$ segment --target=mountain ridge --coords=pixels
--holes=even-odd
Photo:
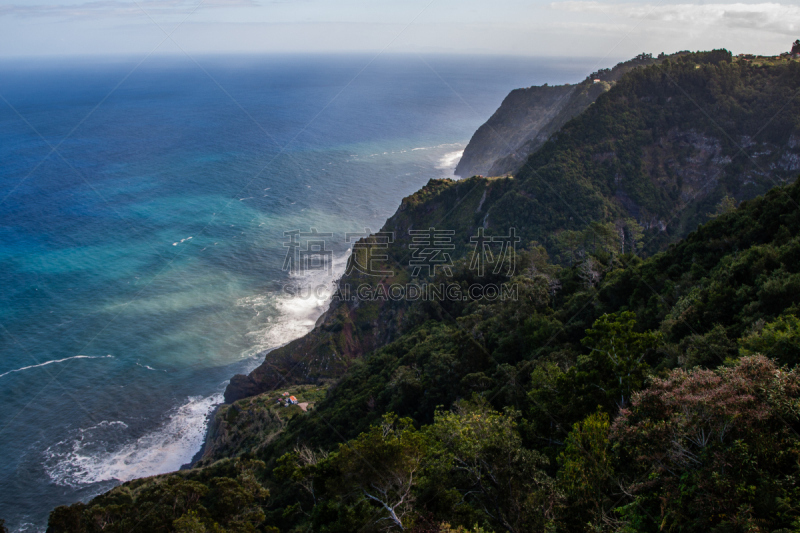
[[[765,132],[760,124],[748,127],[766,137],[761,143],[748,137],[748,154],[733,140],[720,133],[715,120],[695,104],[697,99],[726,106],[714,112],[725,116],[736,101],[743,104],[732,125],[739,130],[752,116],[752,77],[770,92],[781,92],[790,83],[800,86],[800,69],[795,61],[785,61],[763,68],[734,60],[726,50],[694,54],[681,54],[658,65],[628,70],[619,81],[531,156],[515,177],[503,179],[476,177],[465,180],[431,180],[423,189],[406,198],[380,231],[394,233],[396,239],[389,251],[398,275],[378,282],[386,286],[407,281],[410,276],[402,265],[408,262],[409,228],[443,226],[454,230],[454,257],[463,257],[478,229],[516,228],[524,244],[533,241],[543,245],[551,256],[567,264],[599,238],[635,247],[647,241],[650,255],[687,234],[711,214],[726,195],[739,201],[753,197],[789,179],[800,169],[800,128],[790,120],[782,119],[776,131]],[[296,383],[334,378],[354,360],[396,338],[405,328],[403,306],[397,302],[333,302],[313,332],[276,350],[250,376],[236,375],[224,393],[227,403],[275,387],[278,379]],[[787,118],[798,104],[775,99],[762,114],[771,117],[783,105]],[[369,279],[344,276],[340,283],[355,286]],[[718,78],[730,84],[731,92],[706,81]],[[671,79],[686,82],[692,93],[687,95]],[[689,119],[694,128],[681,129]],[[763,167],[772,171],[764,176]]]
[[[124,484],[88,502],[54,510],[48,533],[124,532],[136,527],[163,532],[327,532],[406,530],[416,533],[467,533],[547,531],[780,531],[800,524],[800,469],[795,458],[800,446],[800,318],[800,180],[800,131],[800,63],[786,57],[743,61],[719,50],[683,55],[629,71],[534,152],[513,176],[434,180],[404,200],[380,232],[359,242],[350,258],[362,266],[378,250],[377,276],[349,268],[338,286],[366,287],[367,297],[334,299],[311,333],[271,353],[251,375],[234,377],[212,422],[204,454],[193,469]],[[415,230],[447,229],[449,266],[415,276],[412,262],[419,259]],[[425,299],[375,298],[395,287],[422,287],[427,284],[459,289],[457,296]],[[484,236],[519,244],[511,256],[497,252],[486,271],[479,270]],[[488,297],[491,287],[511,287],[507,297]],[[294,394],[304,407],[284,400]]]
[[[610,69],[601,69],[591,74],[579,84],[551,86],[547,84],[512,90],[489,120],[478,128],[468,144],[454,172],[457,176],[468,177],[475,175],[498,176],[516,172],[528,156],[542,145],[568,121],[582,112],[597,99],[599,95],[610,89],[622,75],[635,68],[659,63],[668,57],[678,57],[661,54],[656,59],[649,54],[641,54],[631,60],[620,63]]]

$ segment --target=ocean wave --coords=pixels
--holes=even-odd
[[[57,485],[74,487],[106,481],[128,481],[133,479],[172,472],[189,462],[202,445],[205,435],[206,422],[212,410],[223,401],[222,392],[206,397],[190,397],[187,402],[169,413],[166,419],[158,429],[116,448],[112,443],[126,440],[127,425],[122,421],[104,422],[75,431],[67,438],[49,447],[44,453],[44,468],[50,479]]]
[[[431,146],[420,147],[412,148],[411,151],[429,150],[442,148],[456,146],[463,146],[463,144],[461,143],[446,143],[442,144]]]
[[[143,365],[138,362],[136,362],[136,365],[151,371],[159,371],[159,369],[154,368],[146,364]],[[166,372],[166,370],[160,369],[160,371]]]
[[[444,170],[455,169],[465,150],[460,150],[458,151],[449,152],[445,154],[440,158],[438,164],[434,167],[439,170]]]
[[[263,313],[267,315],[266,322],[260,320],[247,335],[254,340],[252,346],[243,356],[250,357],[284,345],[291,341],[304,335],[313,329],[317,320],[325,311],[335,290],[337,281],[343,274],[350,254],[349,250],[333,257],[331,275],[325,270],[311,270],[302,275],[292,275],[289,279],[290,284],[300,286],[304,289],[293,295],[285,291],[275,294],[255,295],[239,299],[237,305],[251,308],[255,313],[254,320]],[[312,291],[305,288],[323,287],[327,290],[320,291],[320,298]],[[254,366],[260,364],[261,360],[253,362]]]
[[[190,237],[182,239],[179,241],[175,242],[171,245],[176,246],[178,245],[192,239],[193,238],[191,235]]]
[[[372,158],[389,155],[405,154],[411,152],[434,150],[438,150],[443,148],[464,147],[464,143],[445,143],[437,145],[410,148],[406,148],[397,150],[392,150],[361,155],[357,154],[351,154],[350,157],[357,158]]]
[[[138,438],[130,436],[128,426],[120,421],[107,421],[74,431],[68,437],[45,449],[43,462],[46,473],[56,485],[74,487],[107,481],[124,481],[175,471],[190,461],[201,447],[204,439],[209,415],[223,400],[222,392],[205,397],[192,397],[168,414],[160,427]],[[291,276],[290,280],[308,286],[324,285],[330,288],[322,299],[313,295],[295,296],[283,293],[251,296],[239,299],[236,305],[253,308],[256,318],[263,312],[267,313],[266,324],[250,332],[253,342],[252,347],[244,356],[253,357],[252,366],[259,364],[261,359],[252,356],[283,345],[313,329],[317,319],[326,309],[338,279],[343,275],[350,251],[334,256],[331,275],[326,271],[312,271],[303,276]],[[137,362],[136,364],[149,370],[159,370]]]
[[[38,364],[19,368],[8,371],[2,374],[0,374],[0,378],[12,373],[21,372],[27,370],[46,366],[52,364],[60,363],[76,359],[95,359],[112,358],[113,356],[109,354],[105,356],[96,356],[78,355],[62,359],[57,360],[53,360]]]

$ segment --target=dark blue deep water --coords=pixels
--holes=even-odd
[[[379,228],[403,198],[433,178],[449,175],[474,130],[489,117],[510,89],[534,84],[576,82],[593,70],[594,62],[512,58],[378,57],[287,57],[185,58],[87,60],[0,63],[0,475],[0,515],[14,531],[43,531],[51,507],[87,499],[123,480],[174,470],[189,460],[201,445],[207,412],[219,402],[228,377],[258,364],[257,354],[307,332],[326,302],[286,296],[280,289],[285,282],[283,232],[294,229],[328,231],[337,270],[345,259],[344,232]]]

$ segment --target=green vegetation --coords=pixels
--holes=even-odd
[[[216,413],[208,434],[202,456],[195,466],[205,466],[224,458],[232,458],[247,454],[255,454],[273,441],[284,428],[287,421],[314,409],[315,404],[324,398],[327,386],[301,385],[287,388],[283,391],[273,391],[220,406]],[[297,404],[287,405],[286,399],[293,396],[297,399]]]
[[[136,531],[190,533],[252,533],[259,531],[266,533],[278,533],[276,529],[262,525],[265,517],[262,506],[270,494],[258,480],[257,476],[263,473],[264,462],[237,459],[223,461],[210,468],[194,470],[184,473],[137,480],[116,488],[86,504],[79,503],[69,507],[58,507],[50,516],[49,531],[122,532]]]
[[[742,153],[737,140],[716,135],[719,124],[763,147],[795,144],[796,91],[800,64],[781,60],[758,67],[717,51],[690,55],[632,71],[529,159],[528,170],[506,179],[437,180],[406,200],[384,230],[398,233],[384,266],[396,271],[372,283],[408,282],[408,227],[455,228],[452,277],[441,274],[427,281],[459,284],[517,284],[517,300],[456,299],[440,301],[334,303],[313,333],[271,354],[269,364],[236,379],[235,400],[218,411],[203,461],[190,471],[129,482],[91,501],[53,511],[49,533],[93,533],[97,531],[339,532],[403,530],[418,533],[598,531],[762,532],[800,530],[800,341],[800,184],[778,186],[755,198],[771,184],[756,171],[762,163],[781,179],[787,152],[775,149],[756,157]],[[516,270],[478,276],[471,268],[469,238],[479,226],[500,234],[515,226],[527,243],[518,250]],[[276,406],[283,390],[314,403],[311,411]],[[770,127],[756,134],[764,116],[776,116]],[[355,273],[343,281],[365,281]]]
[[[557,250],[556,236],[563,230],[585,230],[592,222],[616,222],[633,217],[645,230],[651,254],[671,240],[684,236],[714,212],[719,201],[727,196],[739,201],[751,198],[795,176],[799,166],[790,162],[785,150],[797,143],[799,101],[795,92],[800,80],[800,62],[780,60],[757,67],[742,61],[732,61],[728,51],[714,52],[681,55],[657,65],[631,70],[582,114],[573,119],[530,157],[516,174],[515,186],[489,208],[488,221],[495,227],[517,227],[526,239],[544,243],[552,255]]]
[[[532,243],[519,257],[526,269],[512,278],[500,276],[489,281],[517,282],[520,288],[518,301],[419,302],[408,311],[417,325],[399,339],[357,361],[328,392],[312,385],[291,390],[318,399],[315,410],[293,417],[272,392],[224,406],[217,418],[249,438],[232,442],[226,458],[186,472],[128,483],[88,503],[55,510],[51,519],[52,532],[130,531],[148,508],[145,531],[459,531],[662,531],[788,531],[800,525],[800,437],[800,377],[794,367],[800,345],[800,323],[797,319],[800,271],[800,184],[775,189],[715,218],[664,252],[645,260],[631,254],[613,255],[601,247],[585,261],[566,267],[549,264],[543,247]],[[275,413],[283,430],[249,426],[259,419],[250,412]],[[457,262],[453,282],[473,282],[466,258]],[[599,274],[596,282],[584,275],[588,259]]]

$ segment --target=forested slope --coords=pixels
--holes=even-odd
[[[419,532],[638,531],[792,531],[800,527],[800,377],[794,367],[800,358],[800,183],[793,183],[798,166],[798,62],[779,59],[744,64],[719,51],[695,54],[632,71],[528,159],[525,168],[511,179],[434,180],[406,200],[382,230],[395,236],[385,247],[377,236],[360,242],[355,261],[376,248],[383,255],[377,277],[351,270],[339,284],[366,285],[373,296],[394,286],[441,284],[462,289],[457,297],[422,299],[367,298],[335,301],[312,333],[272,353],[254,374],[235,378],[216,417],[203,458],[193,470],[126,483],[88,503],[59,508],[51,515],[51,533],[110,531],[325,532],[408,530]],[[429,276],[412,274],[413,229],[450,229],[452,267]],[[511,268],[476,270],[481,235],[505,237],[513,230],[519,239]],[[278,406],[283,391],[296,395],[308,408]],[[486,297],[491,286],[515,288],[502,297]]]
[[[800,184],[777,188],[709,222],[669,249],[647,260],[600,247],[589,256],[600,277],[586,276],[585,263],[564,267],[551,264],[543,247],[533,246],[520,254],[521,270],[512,277],[492,277],[486,283],[514,282],[520,287],[517,301],[418,302],[413,310],[418,325],[395,341],[356,362],[312,410],[304,414],[276,412],[286,426],[279,437],[207,457],[204,468],[128,483],[89,503],[56,510],[51,518],[52,532],[125,531],[147,522],[147,531],[367,531],[402,528],[417,531],[662,531],[790,531],[799,518],[800,377],[794,367],[800,358],[800,236]],[[253,418],[225,416],[226,431],[246,432]],[[466,260],[452,272],[455,282],[476,282]],[[230,406],[241,411],[257,406],[247,398]]]
[[[582,114],[567,123],[557,135],[542,146],[513,178],[474,178],[459,181],[433,180],[419,192],[407,198],[381,231],[393,233],[394,239],[388,250],[393,276],[368,280],[358,274],[345,275],[341,282],[354,287],[361,283],[389,285],[409,281],[410,229],[431,228],[454,231],[452,258],[464,257],[472,247],[470,240],[482,227],[487,235],[505,235],[513,228],[523,244],[535,241],[544,246],[553,262],[563,265],[584,261],[587,253],[601,246],[621,252],[650,255],[687,234],[723,206],[731,206],[793,178],[800,169],[800,103],[797,90],[800,85],[800,62],[778,58],[757,62],[733,61],[727,50],[681,55],[658,64],[631,70]],[[335,302],[313,332],[270,354],[265,363],[249,376],[235,376],[225,395],[228,402],[277,387],[281,382],[306,383],[339,376],[355,360],[397,338],[410,327],[408,307],[401,302]]]

